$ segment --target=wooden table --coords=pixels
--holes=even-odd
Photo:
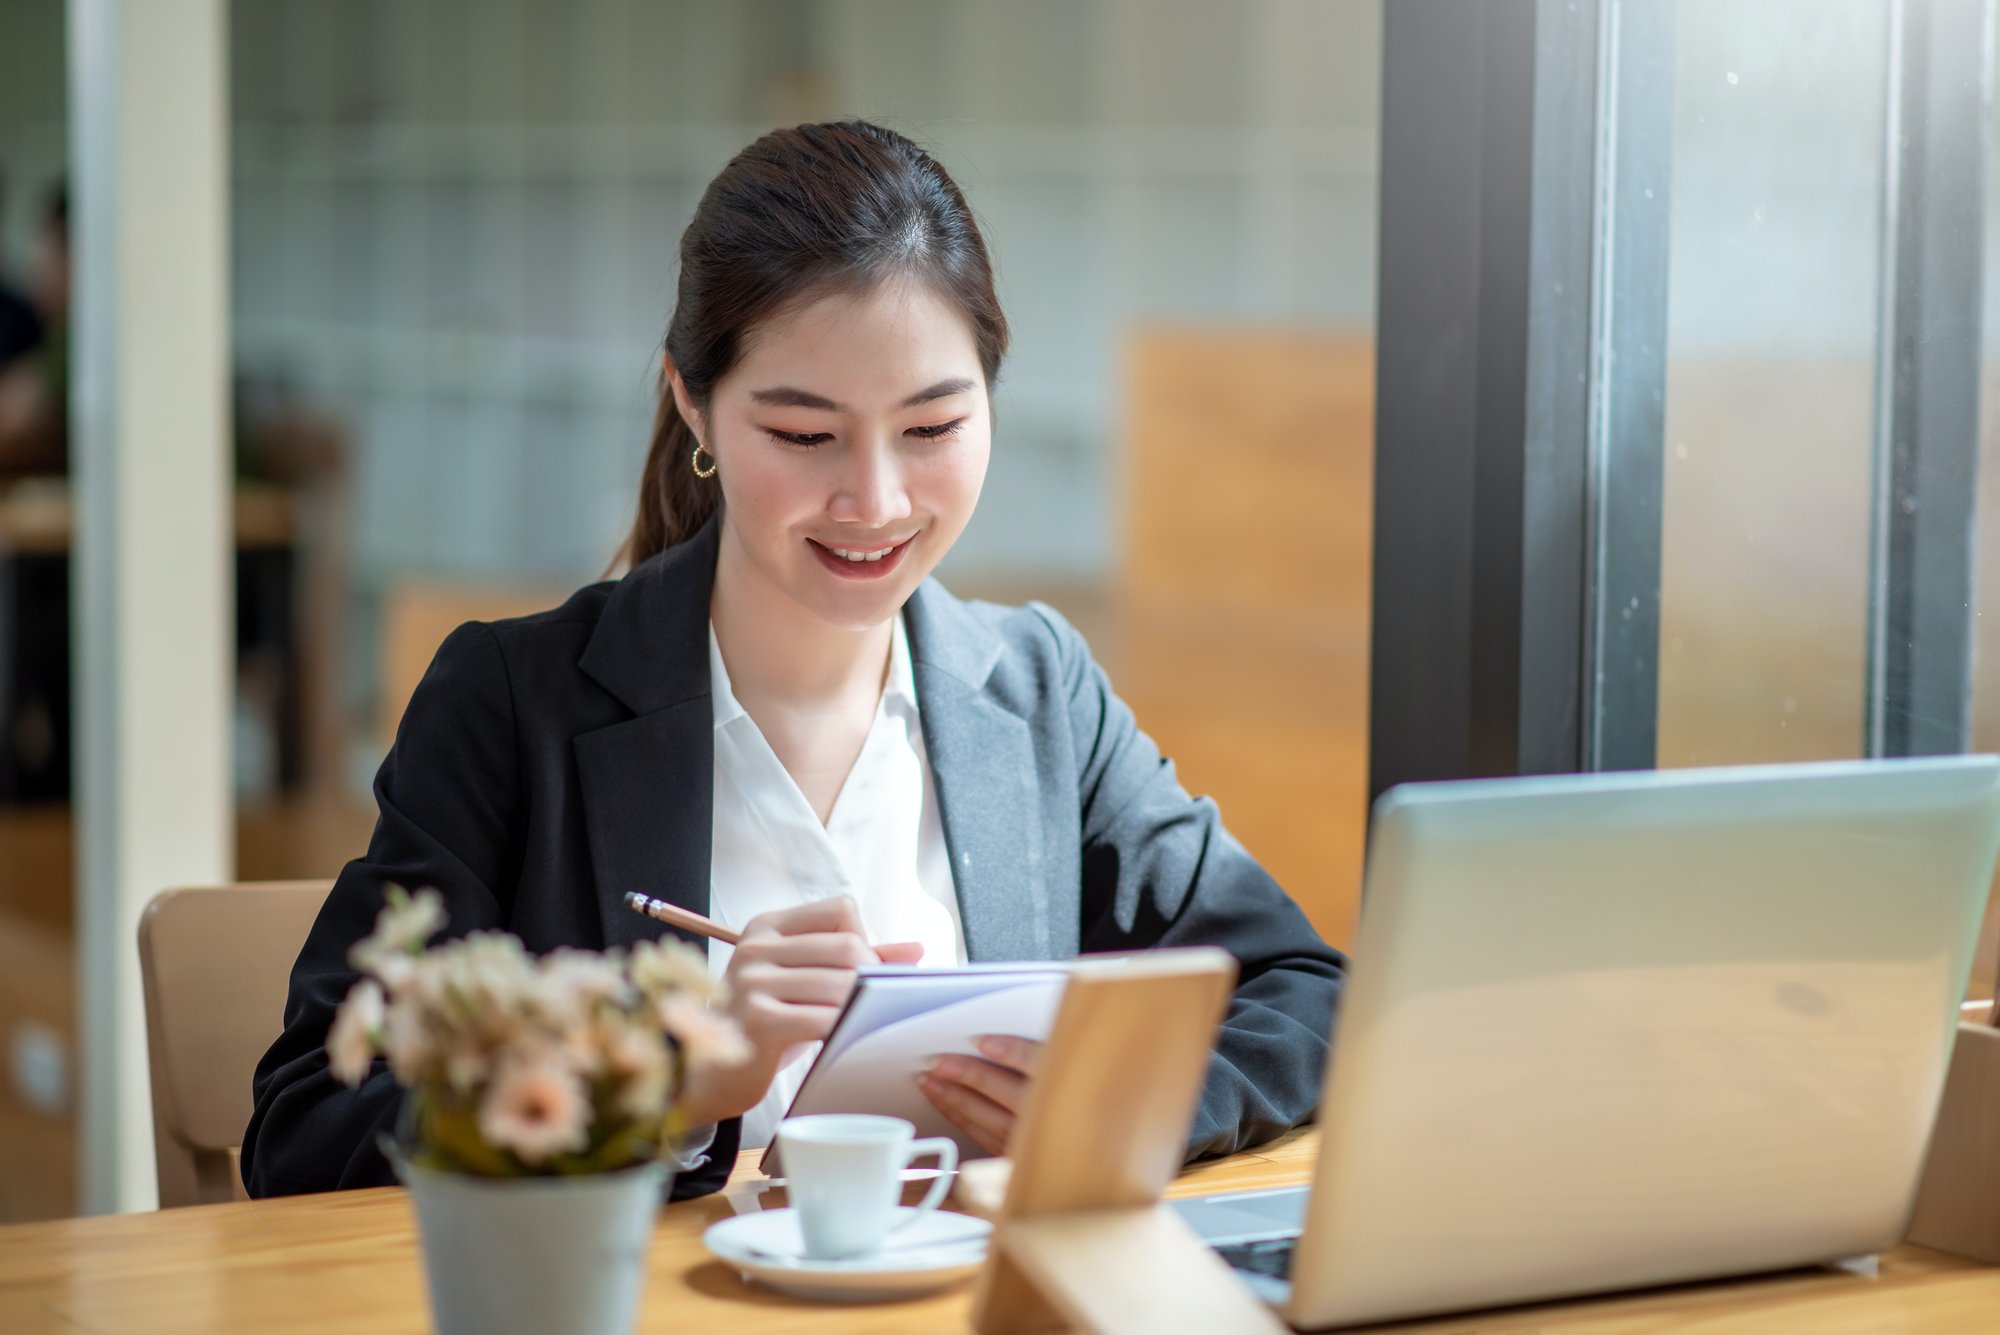
[[[0,1332],[45,1332],[424,1331],[429,1326],[412,1211],[403,1191],[391,1188],[0,1228]],[[1959,1332],[2000,1326],[2000,1271],[1906,1245],[1883,1258],[1879,1277],[1811,1271],[1393,1327],[1396,1331],[1628,1333],[1694,1329],[1716,1335],[1740,1332]],[[642,1329],[777,1332],[928,1332],[964,1329],[969,1314],[969,1285],[937,1297],[889,1305],[823,1306],[751,1288],[702,1249],[701,1230],[741,1205],[778,1203],[779,1191],[763,1186],[752,1157],[742,1161],[727,1193],[665,1210],[655,1233]],[[1175,1196],[1296,1183],[1310,1176],[1312,1134],[1296,1133],[1269,1147],[1189,1171],[1172,1188]]]

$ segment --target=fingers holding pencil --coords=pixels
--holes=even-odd
[[[673,925],[729,942],[735,947],[724,975],[729,1008],[751,1045],[753,1056],[741,1069],[709,1075],[695,1100],[705,1120],[737,1115],[761,1100],[780,1066],[803,1045],[826,1037],[846,1000],[858,970],[881,962],[914,963],[923,955],[919,943],[868,944],[858,905],[850,897],[838,896],[755,916],[737,934],[699,914],[641,896],[630,896],[634,907]]]
[[[743,933],[693,911],[637,892],[629,892],[623,897],[629,908],[665,923],[732,946],[740,945]],[[869,956],[865,963],[916,963],[922,958],[922,945],[915,942],[895,942],[864,948]],[[835,933],[851,932],[846,919],[853,917],[851,900],[838,897],[820,903],[846,907],[827,910],[827,931]],[[802,944],[807,924],[803,920],[788,925],[794,930],[780,929],[778,933]]]

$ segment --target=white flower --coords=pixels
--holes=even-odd
[[[670,1092],[671,1072],[667,1042],[662,1032],[637,1022],[631,1017],[623,1015],[604,1019],[596,1028],[596,1037],[603,1054],[605,1069],[625,1082],[618,1095],[617,1106],[624,1115],[637,1121],[657,1121],[664,1116]]]
[[[720,986],[709,970],[705,954],[686,943],[670,937],[640,942],[631,950],[628,971],[634,984],[649,997],[676,991],[690,993],[703,1002],[720,1000]]]
[[[412,975],[403,991],[422,1007],[435,1026],[496,1036],[516,1030],[523,1020],[524,1002],[533,983],[533,964],[517,939],[499,932],[475,932],[415,957]]]
[[[402,958],[403,969],[401,977],[389,985],[391,993],[431,1015],[441,1015],[447,1008],[447,996],[451,979],[451,959],[448,950],[455,949],[462,943],[453,942],[449,948],[441,947],[416,956]]]
[[[406,971],[402,963],[420,950],[431,937],[444,927],[446,919],[441,897],[436,890],[424,889],[412,895],[393,885],[388,891],[388,902],[378,917],[373,932],[355,945],[350,953],[350,962],[361,971],[384,977],[392,990],[402,982]]]
[[[667,1054],[663,1036],[657,1031],[642,1025],[629,1016],[617,1014],[603,1016],[593,1027],[592,1036],[602,1050],[605,1068],[614,1075],[628,1075],[665,1063]]]
[[[682,993],[670,995],[657,1004],[656,1011],[659,1021],[685,1051],[689,1066],[731,1066],[749,1060],[751,1050],[739,1027],[728,1017],[706,1006],[694,997]]]
[[[353,988],[338,1009],[326,1042],[331,1072],[344,1084],[355,1087],[366,1076],[381,1037],[384,1024],[384,997],[381,987],[373,980],[364,980]]]
[[[416,970],[416,958],[406,955],[377,952],[372,950],[365,951],[358,945],[350,955],[350,962],[367,974],[373,975],[391,995],[399,993],[411,982]]]
[[[436,1037],[417,1006],[405,997],[395,997],[388,1005],[382,1028],[381,1047],[399,1084],[406,1088],[414,1088],[425,1075],[436,1050]]]
[[[616,1105],[620,1113],[636,1122],[656,1124],[665,1117],[671,1091],[671,1083],[668,1067],[663,1063],[652,1072],[631,1076],[618,1095]]]
[[[534,985],[534,963],[518,939],[506,933],[480,930],[439,951],[449,965],[450,1000],[466,1006],[477,1015],[498,1012],[514,1015],[520,1012]]]
[[[560,1029],[579,1025],[598,1004],[621,1004],[631,991],[617,958],[577,949],[560,948],[541,958],[532,983],[537,1004],[550,1024]]]
[[[462,1095],[471,1093],[486,1075],[489,1064],[488,1053],[478,1048],[462,1044],[446,1054],[443,1062],[444,1078],[448,1086],[455,1092]]]
[[[579,1079],[560,1064],[548,1060],[531,1059],[508,1064],[487,1091],[478,1112],[480,1134],[493,1147],[513,1150],[524,1163],[539,1164],[553,1154],[580,1152],[587,1144],[591,1108]]]

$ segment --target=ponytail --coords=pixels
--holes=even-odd
[[[717,477],[702,479],[693,472],[694,433],[678,412],[671,388],[662,377],[658,409],[643,470],[635,522],[616,563],[629,569],[695,535],[719,507],[721,495]]]

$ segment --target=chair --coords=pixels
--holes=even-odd
[[[381,626],[377,726],[380,748],[385,753],[393,742],[405,708],[442,642],[455,628],[468,621],[488,621],[527,615],[560,605],[570,590],[553,586],[498,584],[459,584],[419,580],[393,584],[386,596]]]
[[[251,1079],[257,1062],[281,1030],[290,970],[332,883],[325,881],[263,883],[167,890],[152,899],[141,916],[138,941],[146,1019],[160,1205],[164,1208],[243,1199],[236,1159],[251,1110]]]

